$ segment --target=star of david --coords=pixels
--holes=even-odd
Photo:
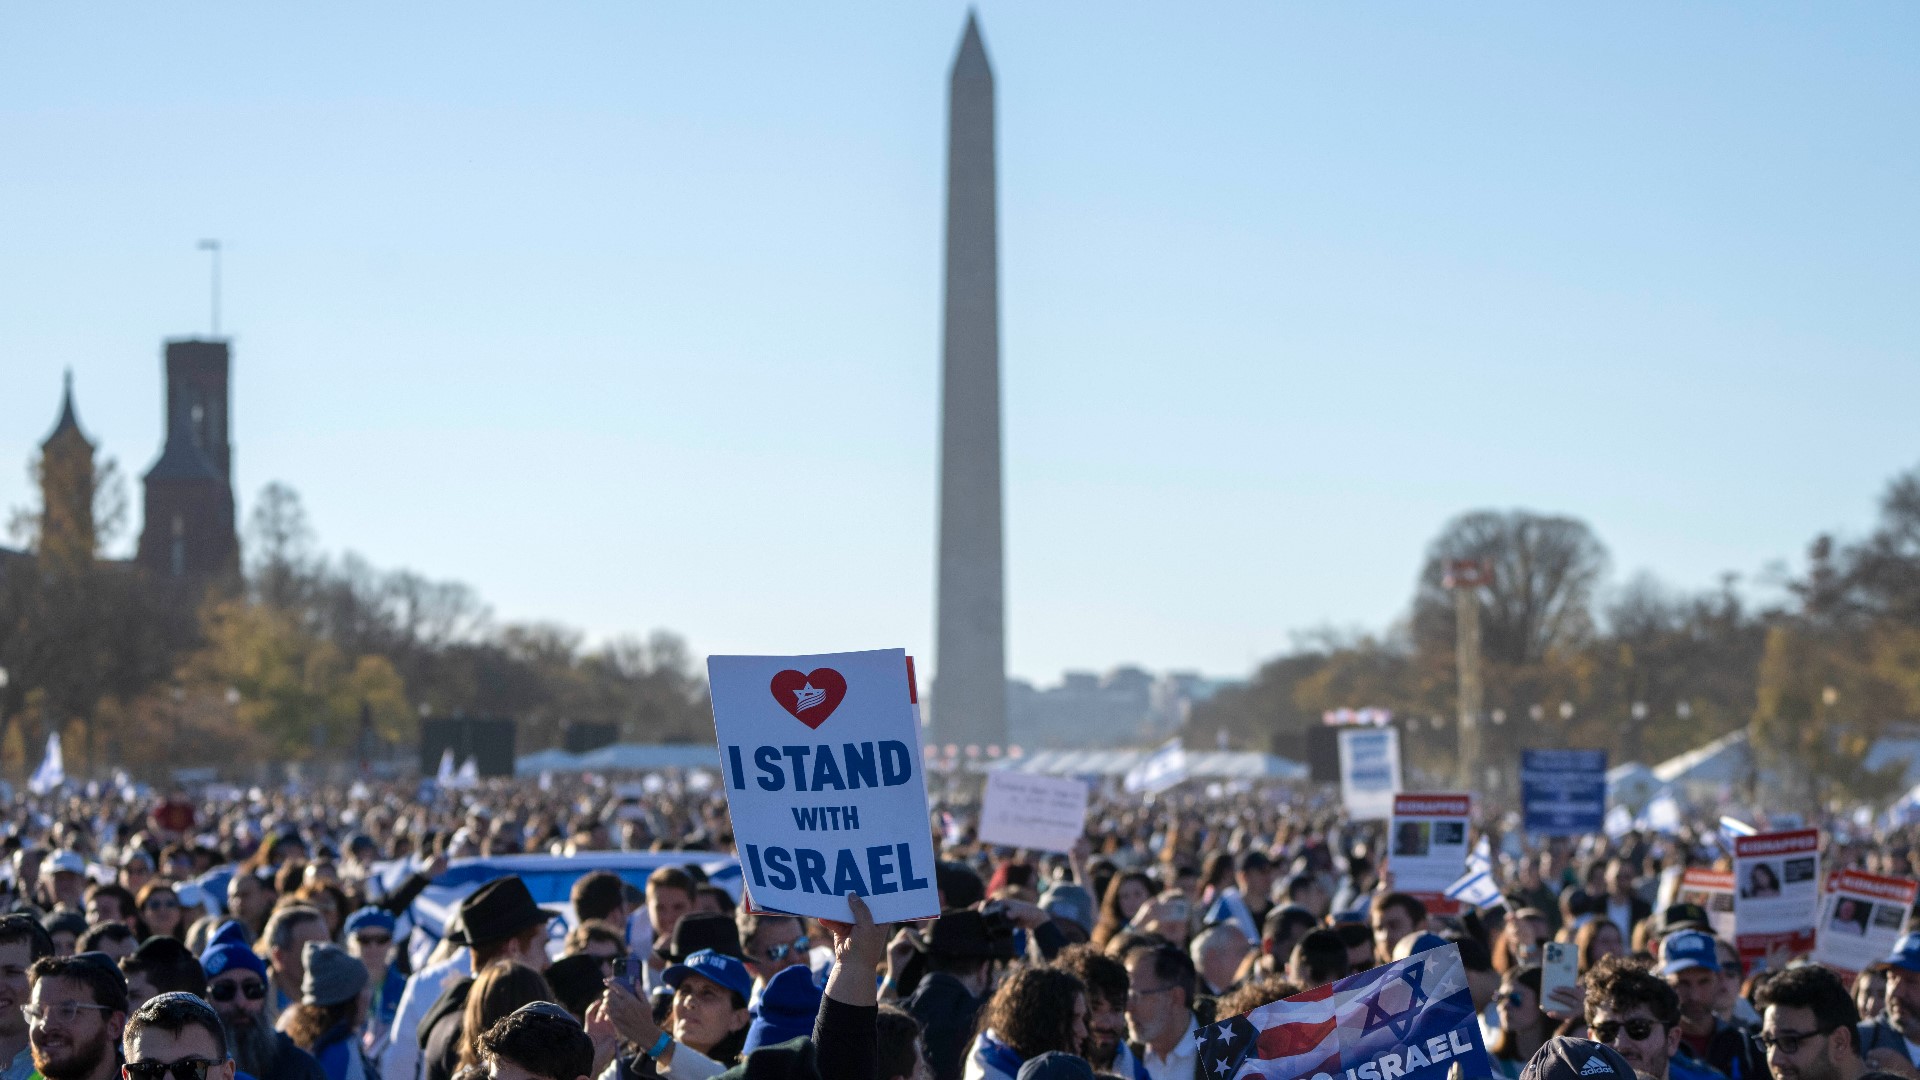
[[[1397,980],[1387,980],[1366,999],[1363,1035],[1386,1026],[1401,1043],[1407,1041],[1421,1008],[1429,999],[1421,984],[1425,969],[1424,962],[1410,965],[1398,975]],[[1382,1006],[1381,997],[1394,981],[1404,982],[1410,990],[1408,1005],[1398,1013],[1388,1014]]]

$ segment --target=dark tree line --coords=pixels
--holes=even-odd
[[[1920,469],[1891,481],[1874,528],[1859,540],[1814,539],[1803,575],[1790,580],[1786,601],[1758,608],[1743,600],[1732,574],[1705,592],[1675,591],[1644,575],[1605,590],[1608,554],[1598,537],[1579,519],[1520,511],[1478,511],[1457,517],[1429,544],[1406,617],[1379,636],[1308,635],[1295,650],[1264,665],[1249,683],[1194,709],[1187,733],[1193,746],[1209,745],[1223,729],[1237,745],[1301,756],[1308,731],[1328,708],[1389,707],[1401,718],[1409,761],[1435,777],[1450,776],[1458,733],[1455,598],[1441,586],[1445,567],[1454,559],[1483,560],[1493,566],[1492,584],[1478,591],[1485,702],[1481,720],[1491,750],[1509,769],[1524,746],[1583,746],[1609,749],[1612,760],[1656,762],[1743,727],[1750,732],[1760,766],[1791,777],[1791,795],[1808,806],[1836,797],[1884,799],[1896,792],[1902,768],[1867,769],[1863,761],[1875,740],[1920,715]]]
[[[421,716],[507,716],[518,720],[521,751],[560,745],[571,722],[610,725],[631,741],[705,741],[713,737],[703,678],[681,639],[665,632],[589,645],[578,631],[551,624],[500,623],[471,588],[405,570],[383,571],[352,554],[332,557],[319,551],[296,493],[272,483],[260,494],[246,530],[244,573],[237,579],[182,589],[99,555],[114,535],[103,529],[73,552],[42,541],[43,510],[15,515],[15,534],[28,551],[0,559],[0,744],[15,775],[33,767],[48,731],[64,734],[70,771],[125,764],[139,773],[186,765],[349,761],[366,749],[364,719],[380,748],[400,754],[417,741]],[[96,498],[125,501],[114,485],[103,485]]]

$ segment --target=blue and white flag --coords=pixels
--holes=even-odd
[[[1171,739],[1126,773],[1123,783],[1124,790],[1130,794],[1157,794],[1178,785],[1188,777],[1188,764],[1180,738]]]
[[[1504,898],[1491,872],[1484,871],[1470,871],[1446,890],[1446,897],[1474,907],[1491,907],[1505,902]]]
[[[1226,887],[1220,892],[1206,910],[1203,917],[1203,927],[1223,922],[1230,922],[1239,927],[1251,944],[1261,941],[1260,931],[1243,896],[1236,887]]]
[[[1678,834],[1682,823],[1682,814],[1679,802],[1671,788],[1666,788],[1650,801],[1635,823],[1636,828],[1666,834]]]
[[[1211,1080],[1242,1080],[1255,1077],[1276,1080],[1444,1080],[1457,1062],[1466,1077],[1492,1076],[1458,946],[1449,943],[1200,1029],[1195,1036],[1200,1058],[1199,1074]]]
[[[66,783],[60,734],[52,731],[48,736],[43,760],[27,783],[29,791],[36,795],[47,795]]]
[[[1634,826],[1633,814],[1624,806],[1616,804],[1609,809],[1603,823],[1603,830],[1608,837],[1617,839],[1627,834]]]
[[[1475,907],[1489,907],[1504,903],[1504,898],[1493,874],[1494,865],[1489,838],[1483,834],[1467,856],[1465,873],[1444,893],[1447,897]]]

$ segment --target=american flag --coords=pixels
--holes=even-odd
[[[1457,1058],[1466,1077],[1491,1074],[1457,946],[1449,944],[1253,1010],[1244,1016],[1227,1019],[1198,1031],[1201,1073],[1205,1080],[1384,1080],[1444,1080]]]

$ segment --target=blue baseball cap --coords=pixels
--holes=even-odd
[[[1920,972],[1920,933],[1908,933],[1899,939],[1882,966],[1896,968],[1910,972]]]
[[[377,929],[386,931],[390,935],[394,932],[396,925],[395,916],[377,907],[367,906],[354,911],[343,924],[343,937],[349,937],[362,929]]]
[[[1666,977],[1691,968],[1703,968],[1717,974],[1721,970],[1715,938],[1707,934],[1692,929],[1671,934],[1661,940],[1659,950],[1659,974]]]
[[[668,987],[676,989],[687,976],[697,975],[734,992],[744,1001],[750,997],[754,980],[741,959],[710,949],[702,949],[690,955],[682,962],[668,967],[662,974],[662,980]]]

